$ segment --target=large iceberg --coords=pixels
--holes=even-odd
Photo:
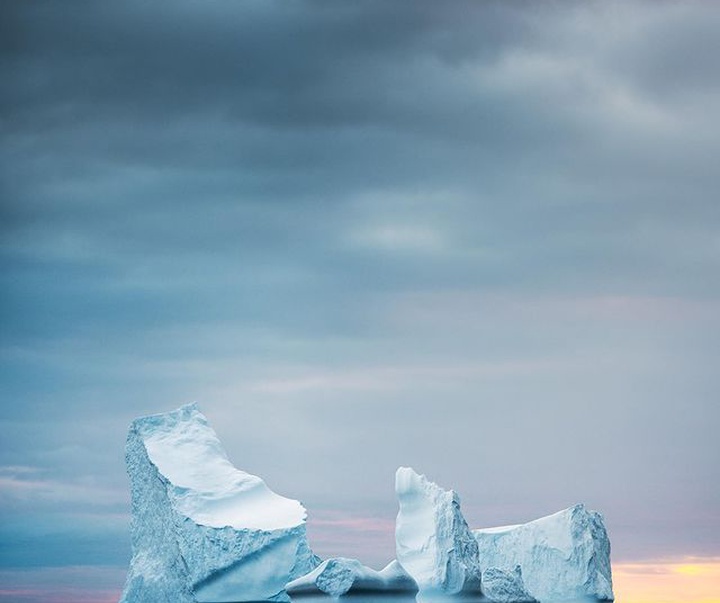
[[[319,560],[311,551],[306,538],[306,511],[298,501],[282,497],[272,492],[260,478],[237,469],[230,463],[216,435],[196,406],[192,403],[172,412],[140,418],[132,422],[127,439],[126,458],[132,493],[132,514],[131,533],[133,554],[121,603],[194,603],[199,602],[288,601],[284,586],[290,580],[306,574],[318,565]]]
[[[286,585],[286,591],[291,595],[324,593],[336,597],[352,592],[417,592],[417,587],[414,581],[403,569],[395,559],[381,570],[377,571],[362,565],[358,560],[339,557],[325,560],[320,565],[307,575],[296,579]]]
[[[538,600],[543,601],[582,599],[613,600],[610,558],[610,544],[602,517],[598,512],[588,510],[580,504],[549,516],[521,525],[477,530],[473,532],[478,544],[481,569],[485,572],[492,567],[512,572],[516,566],[520,566],[527,591]]]
[[[456,594],[462,592],[479,592],[481,585],[481,570],[478,558],[478,545],[461,512],[459,496],[452,490],[446,491],[408,467],[400,467],[396,474],[396,491],[399,502],[399,511],[396,522],[396,548],[397,560],[417,584],[421,593],[431,593]]]

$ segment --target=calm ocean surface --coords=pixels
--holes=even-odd
[[[417,596],[410,594],[382,594],[350,593],[338,598],[349,603],[488,603],[485,598],[474,596],[454,596],[450,597],[436,596]],[[296,595],[292,597],[292,601],[298,603],[333,603],[339,599],[324,595]],[[576,599],[574,600],[564,600],[561,602],[545,601],[541,603],[599,603],[594,599]],[[622,601],[616,599],[616,603],[622,603]]]

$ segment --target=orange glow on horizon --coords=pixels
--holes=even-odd
[[[720,603],[720,558],[682,558],[684,559],[621,563],[613,564],[613,585],[617,603]]]

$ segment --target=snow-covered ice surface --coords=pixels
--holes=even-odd
[[[381,570],[377,571],[363,565],[358,560],[338,557],[325,560],[320,565],[307,575],[296,579],[286,585],[286,591],[292,596],[304,594],[316,594],[323,593],[336,597],[343,595],[349,592],[376,592],[380,593],[407,592],[417,592],[417,587],[414,581],[403,569],[395,559]]]
[[[613,600],[610,560],[610,544],[602,517],[598,512],[588,510],[580,504],[573,507],[522,525],[477,530],[473,531],[479,547],[479,560],[483,571],[493,567],[512,572],[517,564],[522,568],[522,576],[528,592],[540,601],[556,601],[589,598],[596,600]]]
[[[422,593],[456,594],[462,592],[479,592],[481,581],[480,567],[478,559],[478,545],[461,512],[459,496],[452,490],[446,491],[409,468],[400,466],[396,474],[396,492],[399,502],[399,511],[396,522],[396,558],[402,566],[414,579]]]
[[[525,588],[520,566],[516,566],[513,571],[508,571],[493,567],[485,569],[482,573],[482,589],[483,593],[488,600],[494,603],[536,603],[536,599],[529,594]]]
[[[289,600],[283,588],[287,582],[314,569],[319,561],[307,544],[305,523],[306,511],[300,502],[274,494],[260,478],[237,469],[230,463],[215,433],[194,403],[172,412],[137,419],[131,424],[126,445],[126,459],[132,494],[132,514],[131,533],[133,554],[121,603],[178,603]]]

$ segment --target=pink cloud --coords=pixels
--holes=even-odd
[[[0,589],[0,601],[4,601],[16,603],[117,603],[121,595],[121,590],[94,590],[88,589],[84,590],[72,589],[39,588],[35,589]]]
[[[614,589],[617,600],[629,603],[720,603],[720,557],[684,557],[675,559],[650,560],[613,564],[613,575]]]
[[[0,601],[18,603],[118,603],[126,572],[126,568],[83,566],[68,566],[70,567],[11,569],[0,570]]]
[[[365,515],[354,515],[350,513],[333,510],[326,510],[314,513],[308,520],[308,535],[314,551],[322,557],[344,556],[358,558],[364,563],[379,568],[393,558],[395,545],[394,537],[395,517],[380,517]]]

